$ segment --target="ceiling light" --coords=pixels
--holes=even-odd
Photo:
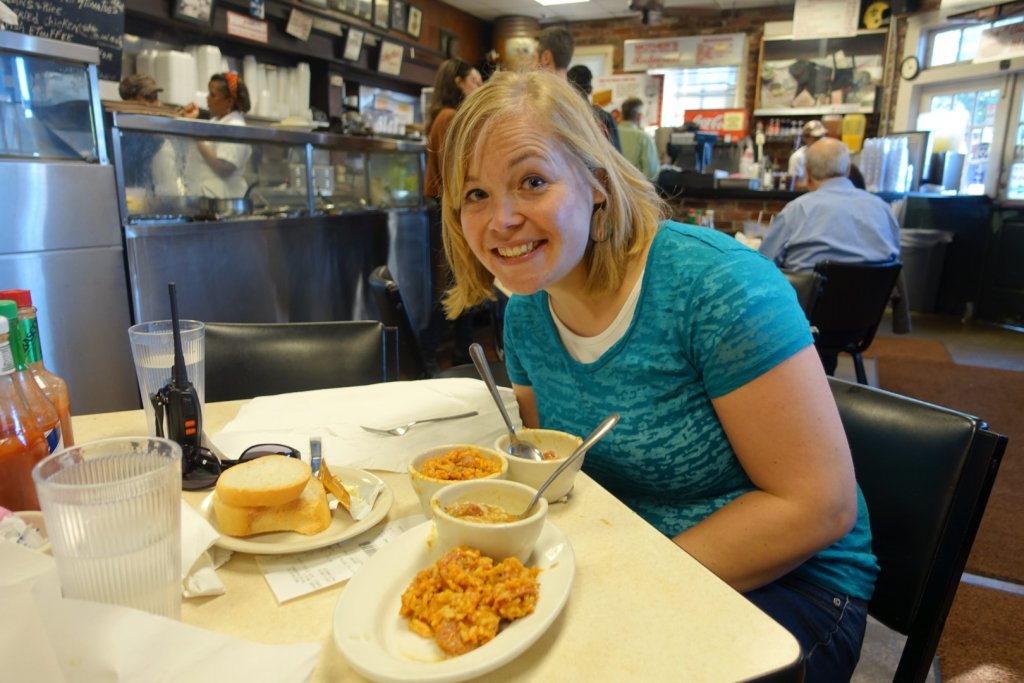
[[[589,0],[534,0],[539,4],[546,6],[559,5],[572,4],[576,4],[580,3],[589,2]]]

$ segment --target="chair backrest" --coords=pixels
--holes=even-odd
[[[398,379],[397,331],[378,321],[333,321],[301,323],[205,323],[205,393],[207,401],[232,400],[297,391],[368,384]]]
[[[809,319],[820,292],[824,278],[821,274],[814,271],[797,271],[782,268],[782,272],[796,292],[798,302],[805,314]]]
[[[415,379],[426,377],[426,367],[420,346],[399,287],[386,265],[382,265],[375,268],[369,276],[369,283],[382,321],[386,326],[397,328],[400,362],[404,377]]]
[[[902,267],[901,261],[853,263],[824,262],[816,264],[814,270],[824,278],[819,295],[809,317],[811,325],[817,328],[816,346],[827,349],[860,353],[869,347],[883,315]]]
[[[856,477],[866,500],[871,524],[873,549],[881,568],[868,612],[886,626],[908,636],[894,681],[925,681],[993,484],[1007,439],[989,430],[981,420],[959,412],[865,386],[830,378],[830,383],[851,448]]]

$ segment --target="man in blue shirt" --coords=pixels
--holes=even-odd
[[[823,138],[809,147],[806,156],[806,167],[810,192],[792,201],[775,217],[758,251],[771,259],[780,267],[792,270],[812,270],[816,263],[826,260],[845,262],[883,261],[900,257],[899,225],[889,205],[874,195],[854,187],[847,176],[849,168],[849,153],[845,144],[833,138]]]

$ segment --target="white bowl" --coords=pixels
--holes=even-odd
[[[507,479],[523,483],[538,489],[567,457],[583,442],[581,437],[557,430],[523,428],[516,431],[521,440],[534,444],[541,452],[553,451],[556,456],[555,460],[535,461],[508,455],[509,466]],[[550,502],[555,502],[569,493],[573,486],[575,477],[582,465],[585,458],[585,454],[558,477],[544,493],[543,497]],[[494,448],[501,453],[507,453],[509,436],[506,432],[495,440]]]
[[[431,501],[431,512],[436,526],[439,551],[444,552],[461,545],[477,549],[483,554],[499,562],[508,557],[515,557],[525,564],[531,554],[545,522],[548,505],[542,496],[527,518],[509,522],[482,522],[454,516],[445,511],[448,506],[463,503],[474,503],[498,506],[506,512],[514,515],[523,512],[537,490],[517,482],[495,479],[457,482],[444,487],[434,494]]]
[[[426,476],[421,473],[420,469],[423,463],[431,458],[444,455],[452,450],[461,449],[472,449],[479,452],[482,456],[488,460],[500,463],[500,468],[498,472],[481,477],[481,479],[506,479],[508,468],[508,459],[502,454],[492,449],[470,444],[449,444],[435,447],[427,450],[413,457],[409,464],[410,479],[414,490],[419,498],[423,512],[429,517],[431,513],[430,502],[434,493],[455,480],[438,479]]]

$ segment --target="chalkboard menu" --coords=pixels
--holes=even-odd
[[[98,47],[102,58],[99,67],[100,78],[117,81],[121,80],[121,62],[124,27],[124,0],[4,0],[5,4],[18,15],[20,24],[14,30],[36,36]]]

